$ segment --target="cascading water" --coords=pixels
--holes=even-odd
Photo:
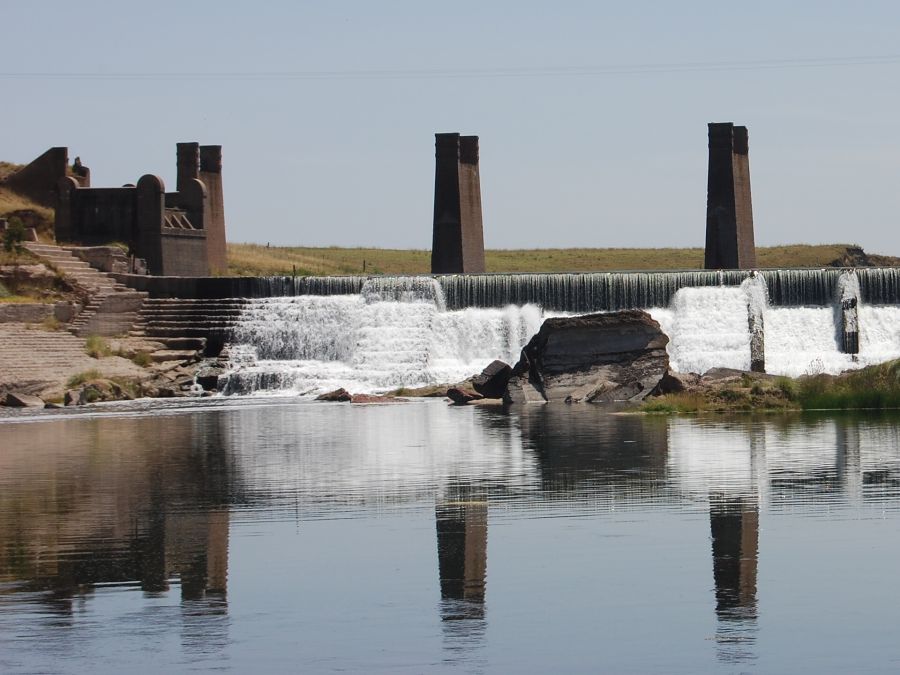
[[[748,296],[741,287],[723,286],[707,288],[686,288],[680,290],[674,295],[670,309],[650,309],[651,316],[659,322],[661,328],[669,337],[668,352],[672,369],[681,372],[703,372],[714,367],[723,367],[747,370],[750,366],[750,336],[748,328]]]
[[[785,284],[786,274],[776,277],[759,274],[747,278],[740,287],[686,288],[675,292],[670,308],[649,310],[670,338],[668,349],[672,368],[681,372],[703,372],[713,367],[724,367],[746,370],[751,367],[751,345],[764,353],[765,371],[771,374],[794,376],[823,373],[834,374],[900,357],[900,307],[863,305],[860,300],[861,292],[857,275],[851,271],[835,271],[831,293],[832,303],[825,306],[771,306],[768,301],[768,281],[773,278],[782,285],[782,297],[789,294],[790,286]],[[859,332],[859,354],[842,351],[841,334]],[[854,307],[858,307],[858,321],[847,322],[840,309],[851,300]],[[801,270],[793,281],[808,281],[811,277]]]
[[[284,295],[253,300],[246,307],[233,337],[231,355],[233,370],[220,385],[225,393],[289,391],[313,394],[342,386],[355,392],[376,392],[390,389],[462,381],[497,357],[511,364],[547,315],[647,307],[670,338],[668,349],[673,370],[702,373],[712,367],[761,368],[772,374],[834,373],[900,357],[900,271],[888,269],[842,270],[792,270],[506,275],[452,275],[433,277],[272,278],[256,295],[279,291]],[[845,353],[849,344],[858,344],[858,354]]]
[[[243,360],[225,379],[224,394],[283,391],[318,393],[341,386],[355,392],[377,392],[396,388],[458,382],[479,371],[494,358],[515,362],[522,347],[539,328],[542,318],[540,308],[533,306],[446,311],[440,285],[429,277],[371,279],[364,284],[358,295],[280,297],[249,302],[232,339]]]

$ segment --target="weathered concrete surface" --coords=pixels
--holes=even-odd
[[[649,314],[640,310],[627,310],[618,312],[593,314],[584,316],[547,319],[522,352],[522,357],[515,367],[504,398],[508,403],[554,401],[583,402],[640,401],[655,389],[668,370],[668,357],[665,347],[669,340]]]
[[[66,382],[74,375],[95,369],[106,377],[122,377],[145,379],[150,375],[147,371],[124,358],[113,356],[98,359],[88,356],[85,351],[85,340],[64,331],[48,331],[30,327],[20,323],[0,324],[0,385],[0,394],[11,390],[37,395],[45,399],[61,398],[66,388]]]
[[[5,186],[17,193],[27,196],[32,200],[44,206],[55,208],[57,200],[57,185],[59,180],[66,175],[68,164],[68,151],[66,147],[52,147],[21,169],[7,177]]]
[[[708,190],[707,200],[705,269],[748,269],[756,267],[756,261],[750,185],[748,135],[746,127],[735,126],[731,123],[712,123],[708,125],[709,141]]]
[[[461,136],[457,133],[436,134],[436,160],[433,229],[433,240],[431,266],[432,273],[484,273],[485,267],[481,194],[480,183],[478,136]]]
[[[143,175],[135,185],[101,188],[86,187],[72,176],[60,175],[53,186],[56,210],[55,225],[57,239],[92,244],[102,244],[112,241],[126,242],[136,256],[145,260],[150,273],[158,275],[208,276],[211,270],[223,274],[227,268],[224,212],[221,175],[221,146],[200,146],[196,143],[179,143],[177,147],[177,192],[166,192],[162,179],[151,174]]]

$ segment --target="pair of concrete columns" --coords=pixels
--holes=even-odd
[[[483,273],[485,269],[478,144],[478,136],[462,136],[457,133],[436,134],[436,159],[432,259],[431,270],[433,274],[462,273]],[[709,149],[706,240],[704,267],[708,269],[746,269],[756,267],[749,169],[748,136],[746,127],[725,123],[710,123],[709,128]]]

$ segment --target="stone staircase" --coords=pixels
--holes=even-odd
[[[40,395],[48,389],[56,389],[55,394],[61,396],[67,379],[75,374],[98,369],[107,377],[119,376],[133,377],[142,375],[142,369],[125,359],[113,357],[100,360],[88,356],[85,350],[85,340],[64,331],[48,331],[22,323],[1,323],[0,328],[0,344],[4,345],[0,352],[0,391],[13,390]]]
[[[56,269],[88,294],[89,300],[83,309],[75,318],[69,326],[69,331],[80,337],[85,337],[90,335],[113,336],[128,334],[139,315],[142,306],[148,293],[133,290],[116,281],[111,275],[93,268],[86,262],[78,258],[69,251],[59,246],[34,242],[26,242],[25,247],[40,259]]]
[[[130,335],[163,343],[173,352],[188,349],[203,349],[207,356],[218,355],[225,343],[229,340],[236,323],[248,301],[240,298],[230,299],[180,299],[150,298],[145,301]]]

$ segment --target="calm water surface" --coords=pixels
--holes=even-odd
[[[488,408],[452,408],[434,400],[378,407],[257,400],[172,406],[111,406],[108,412],[4,415],[0,420],[0,673],[236,672],[602,672],[625,673],[767,672],[897,672],[900,668],[900,417],[781,416],[693,419],[612,415],[592,406],[542,406],[510,413]]]

